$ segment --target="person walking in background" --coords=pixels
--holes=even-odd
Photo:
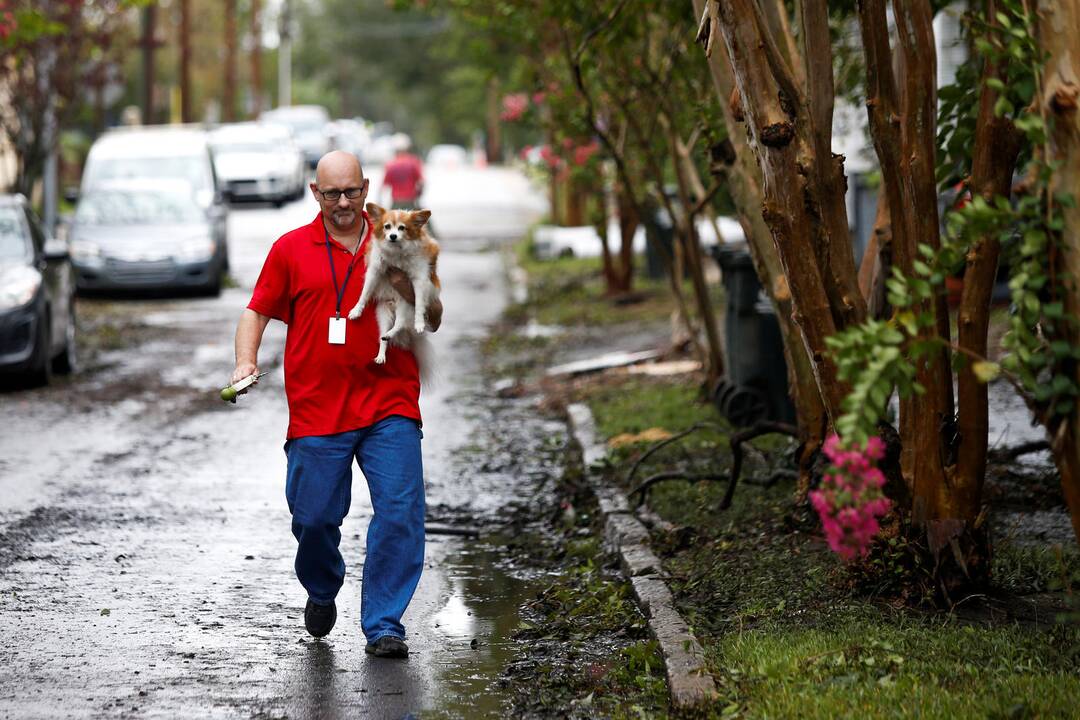
[[[285,234],[273,244],[235,334],[236,362],[232,383],[258,372],[257,354],[266,325],[274,318],[287,323],[284,368],[289,411],[286,492],[297,549],[295,571],[308,596],[304,617],[306,629],[313,637],[324,637],[336,621],[335,599],[343,583],[346,566],[339,549],[341,524],[350,507],[353,458],[357,461],[368,483],[374,513],[368,528],[361,597],[361,627],[367,639],[367,652],[380,657],[406,657],[408,653],[402,616],[411,599],[423,568],[425,504],[421,452],[420,380],[416,360],[409,350],[391,346],[385,365],[372,362],[379,344],[379,330],[373,311],[351,322],[343,314],[359,300],[365,274],[364,244],[371,241],[372,227],[363,209],[369,185],[355,156],[338,150],[321,158],[311,190],[321,207],[313,222]],[[391,270],[389,281],[401,296],[413,302],[413,287],[403,271]],[[441,323],[442,305],[436,298],[426,308],[427,325],[433,332]]]
[[[388,189],[390,194],[390,204],[393,209],[414,209],[419,207],[418,202],[423,189],[423,167],[421,159],[410,152],[411,142],[408,136],[399,132],[394,138],[395,144],[395,156],[385,167],[383,182],[383,188]]]

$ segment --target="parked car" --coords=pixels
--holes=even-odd
[[[46,237],[37,218],[22,195],[0,195],[0,372],[23,375],[34,384],[47,384],[53,372],[70,373],[76,364],[76,334],[74,288],[67,247],[63,242]]]
[[[322,156],[332,149],[327,127],[330,119],[327,109],[317,105],[282,106],[263,112],[258,119],[263,122],[281,124],[290,128],[297,144],[301,149],[309,166],[314,167]]]
[[[209,135],[202,127],[184,126],[144,126],[109,130],[96,140],[88,155],[82,177],[80,194],[84,195],[102,184],[121,182],[137,183],[149,180],[187,183],[197,204],[215,227],[214,232],[222,238],[222,245],[226,244],[228,208],[223,190],[215,173],[209,145]],[[76,201],[79,194],[69,194],[69,200]]]
[[[80,290],[147,290],[195,288],[214,295],[219,293],[227,266],[227,249],[223,227],[199,203],[192,188],[184,182],[172,180],[138,180],[99,184],[81,198],[69,229],[72,263],[75,269],[76,287]]]
[[[434,146],[429,150],[426,160],[427,165],[434,167],[457,168],[463,168],[469,166],[468,157],[468,153],[466,149],[460,145],[448,144],[439,144]]]
[[[351,153],[363,162],[365,152],[371,143],[371,136],[370,132],[365,124],[355,119],[340,119],[330,123],[328,127],[332,146],[336,149]]]
[[[270,202],[279,207],[289,200],[297,199],[303,195],[306,182],[306,162],[303,154],[294,141],[290,129],[281,125],[251,122],[225,125],[212,132],[210,139],[214,167],[227,200],[234,201],[252,200]]]

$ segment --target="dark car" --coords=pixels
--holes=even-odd
[[[33,384],[47,384],[53,372],[68,373],[74,369],[76,352],[74,286],[68,251],[64,243],[45,236],[39,222],[22,195],[0,195],[0,372],[22,375]]]
[[[82,194],[69,232],[76,283],[78,290],[133,290],[144,291],[194,289],[214,295],[219,294],[228,261],[224,222],[220,216],[200,205],[189,184],[179,181],[142,180],[103,183]]]

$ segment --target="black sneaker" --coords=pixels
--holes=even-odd
[[[408,646],[403,639],[395,636],[388,635],[380,638],[373,644],[367,644],[366,649],[366,653],[379,657],[388,658],[407,658],[409,654]]]
[[[306,630],[314,637],[319,638],[326,636],[334,627],[336,620],[336,605],[333,601],[328,605],[320,605],[309,599],[306,605],[304,616]]]

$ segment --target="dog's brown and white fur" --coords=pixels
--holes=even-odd
[[[364,285],[360,299],[347,315],[352,320],[358,319],[372,299],[377,300],[376,311],[380,335],[379,350],[374,362],[385,364],[388,343],[411,349],[416,357],[422,382],[431,382],[434,368],[430,343],[426,337],[425,311],[430,301],[438,297],[440,285],[436,269],[439,245],[427,232],[425,226],[431,214],[428,210],[386,210],[372,202],[365,205],[374,231],[365,249],[366,271]],[[415,296],[415,304],[409,303],[391,286],[386,273],[391,266],[401,269],[411,281]]]

